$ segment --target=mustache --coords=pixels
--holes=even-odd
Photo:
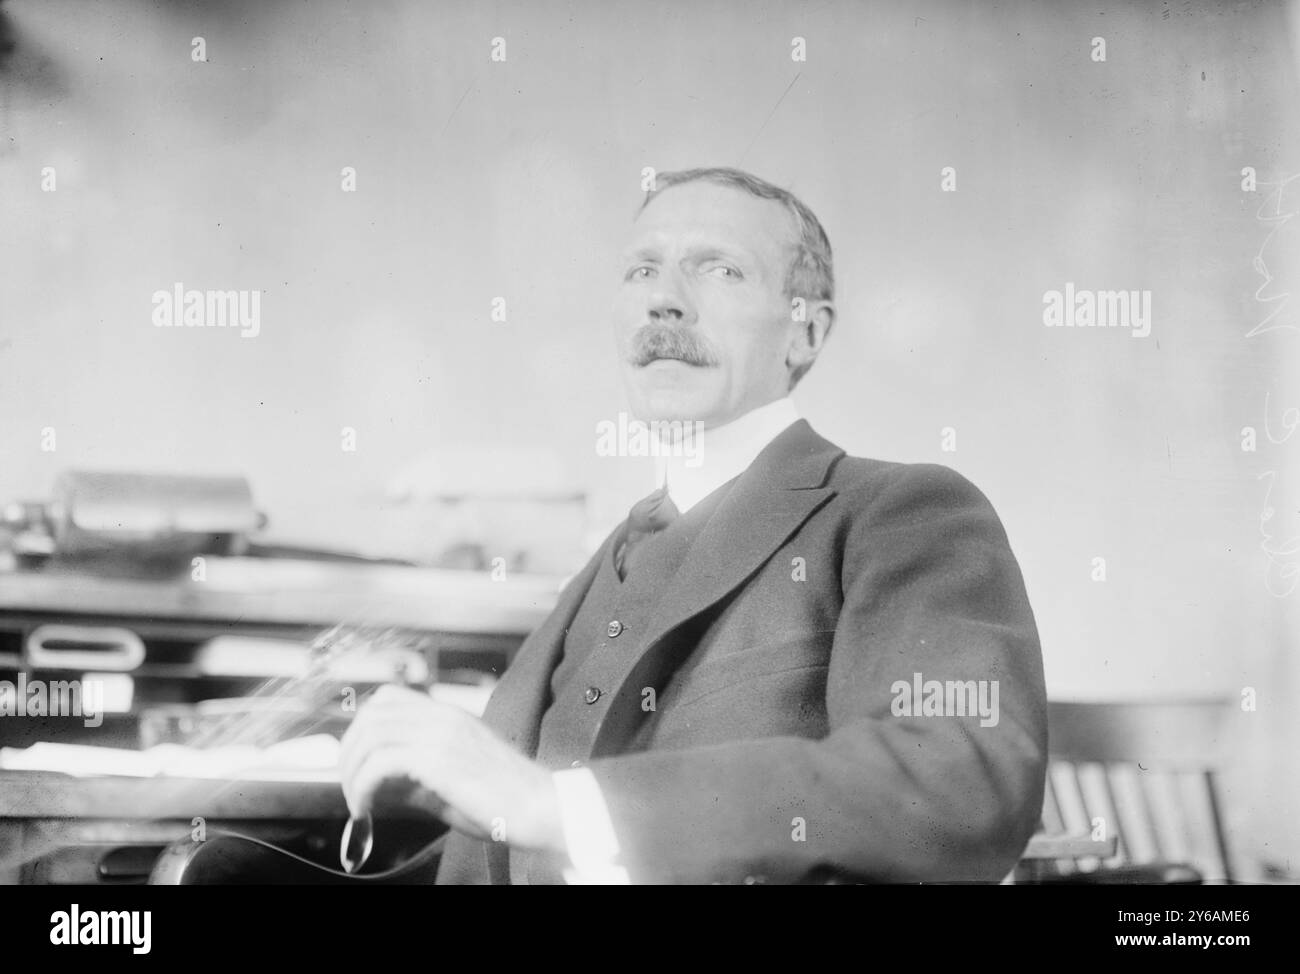
[[[706,341],[696,332],[653,323],[642,326],[633,336],[631,353],[629,359],[634,366],[642,367],[657,359],[675,359],[691,365],[705,367],[715,367],[720,363]]]

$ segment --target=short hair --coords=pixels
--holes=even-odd
[[[655,174],[653,188],[648,191],[638,211],[638,215],[660,194],[673,186],[700,181],[737,188],[759,198],[773,200],[782,204],[794,219],[797,230],[795,249],[784,283],[784,293],[791,299],[799,297],[807,301],[831,301],[834,297],[834,282],[832,249],[826,232],[813,211],[791,192],[739,169],[724,167],[711,167],[666,172]],[[792,375],[791,387],[795,385],[807,370],[807,366]]]

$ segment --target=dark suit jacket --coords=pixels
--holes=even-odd
[[[995,510],[975,487],[948,467],[850,458],[801,420],[779,435],[735,482],[664,591],[649,624],[631,646],[626,679],[599,701],[605,709],[584,749],[606,801],[633,883],[790,882],[843,878],[873,881],[999,881],[1015,862],[1039,820],[1045,773],[1045,700],[1039,640],[1019,569]],[[524,643],[490,700],[484,719],[521,751],[532,756],[567,628],[615,534],[565,588],[553,613]],[[897,716],[895,682],[914,683],[916,673],[925,681],[998,681],[997,725],[983,727],[978,716]],[[439,883],[508,882],[510,848],[455,833],[447,837]],[[655,710],[644,710],[645,687],[655,687]]]

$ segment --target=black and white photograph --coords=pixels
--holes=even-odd
[[[1151,955],[1163,945],[1239,958],[1253,946],[1242,890],[1300,885],[1300,215],[1300,2],[1296,1],[626,0],[0,0],[0,880],[2,901],[62,904],[23,936],[35,943],[158,955],[172,886],[257,888],[351,886],[310,900],[427,904],[417,885],[959,885],[978,909],[1065,902],[1071,887],[1112,888],[1094,920],[1078,919],[1067,944]],[[1195,910],[1161,899],[1208,887]]]

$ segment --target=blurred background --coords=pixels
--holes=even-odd
[[[566,575],[647,489],[647,464],[596,455],[595,425],[624,409],[607,313],[618,277],[614,258],[640,201],[642,170],[733,164],[794,190],[822,218],[835,250],[840,318],[825,353],[795,398],[815,429],[856,455],[949,464],[974,481],[999,510],[1024,573],[1042,637],[1049,691],[1057,699],[1257,698],[1228,781],[1233,838],[1259,871],[1300,873],[1300,645],[1300,434],[1300,298],[1295,298],[1300,184],[1278,185],[1300,172],[1300,9],[1284,3],[738,3],[200,2],[4,0],[0,65],[0,501],[44,499],[67,468],[243,475],[275,540],[478,570],[496,556],[519,570]],[[1043,293],[1065,286],[1152,291],[1152,333],[1043,327]],[[151,295],[174,286],[262,291],[260,334],[153,326]],[[956,192],[940,192],[942,168],[955,169]],[[355,169],[355,192],[341,191],[343,168]],[[340,449],[342,428],[355,430],[356,450]]]

